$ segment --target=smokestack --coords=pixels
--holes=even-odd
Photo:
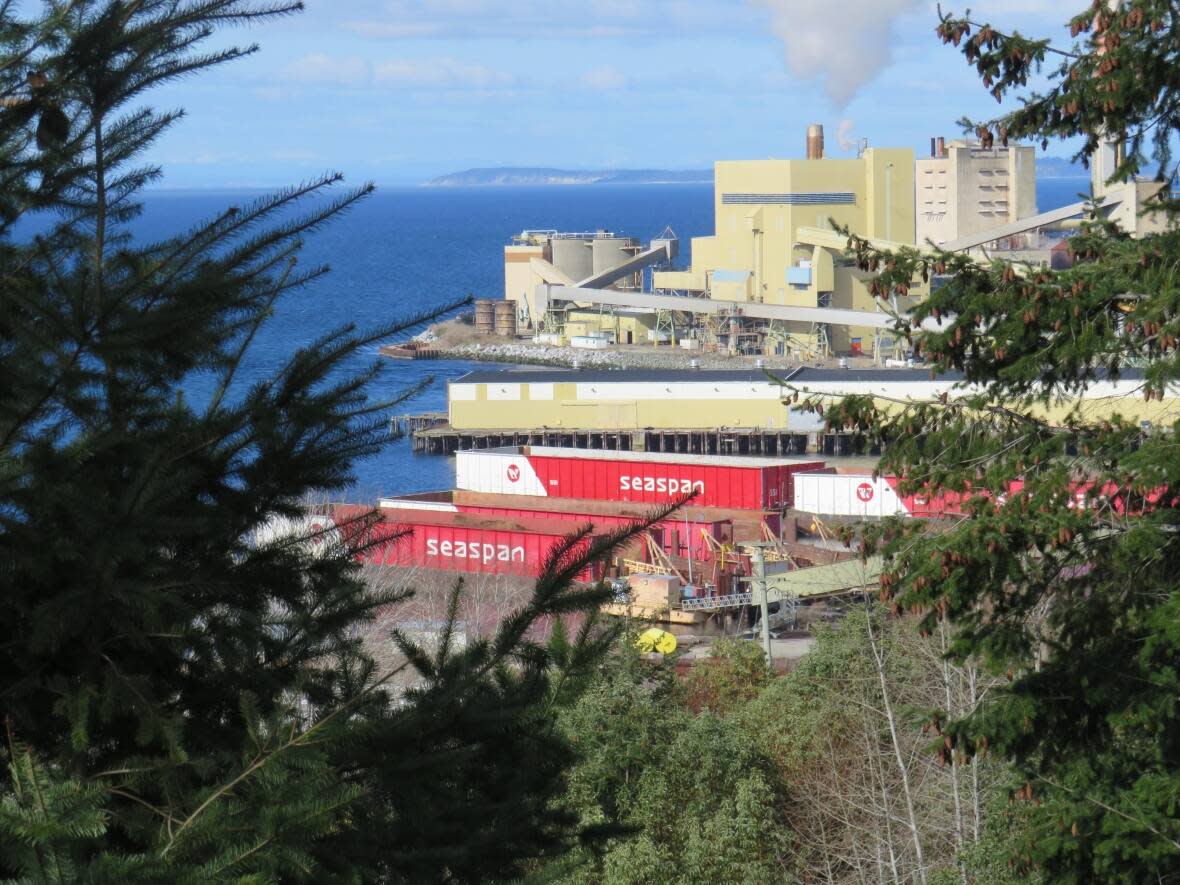
[[[937,152],[935,156],[939,158],[944,158],[947,156],[947,152],[945,142],[945,138],[940,136],[936,140],[936,148]]]
[[[806,141],[807,159],[812,160],[824,159],[824,145],[823,126],[820,124],[812,124],[807,127]]]

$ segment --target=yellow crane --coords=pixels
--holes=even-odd
[[[650,561],[646,562],[637,560],[625,559],[621,563],[628,574],[652,574],[673,575],[680,579],[682,583],[687,583],[683,574],[676,568],[660,545],[656,541],[649,531],[644,536],[645,545]]]

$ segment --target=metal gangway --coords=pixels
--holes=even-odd
[[[740,593],[721,596],[710,596],[683,598],[678,605],[681,610],[692,611],[714,611],[722,609],[746,606],[753,604],[753,592]]]

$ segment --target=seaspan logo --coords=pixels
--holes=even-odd
[[[520,469],[518,465],[514,464],[510,464],[507,468],[506,473],[508,481],[515,483],[520,479]]]
[[[862,482],[857,486],[856,493],[858,499],[862,502],[867,502],[871,501],[874,495],[873,485],[867,482]]]
[[[320,546],[323,542],[323,533],[325,529],[324,525],[318,522],[314,522],[309,526],[311,534],[312,532],[311,542],[313,546]]]
[[[440,541],[436,539],[427,539],[426,556],[476,560],[486,564],[492,562],[525,562],[525,554],[523,546],[512,546],[505,544],[498,544],[455,541]]]
[[[629,491],[652,492],[670,494],[685,494],[695,491],[703,493],[705,488],[703,481],[695,481],[665,477],[653,477],[623,476],[620,480],[621,491]]]

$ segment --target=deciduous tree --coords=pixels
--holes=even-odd
[[[898,329],[938,373],[957,369],[970,387],[949,400],[902,405],[854,397],[827,406],[828,424],[858,432],[865,442],[890,442],[880,470],[903,476],[907,485],[975,493],[970,518],[950,525],[894,523],[878,536],[889,563],[882,577],[882,598],[897,610],[918,612],[933,635],[947,617],[954,626],[949,649],[958,660],[978,654],[1011,680],[996,700],[950,726],[947,755],[965,759],[990,754],[1013,760],[1020,774],[1011,785],[1012,800],[1030,806],[1012,854],[1018,869],[1040,869],[1051,881],[1164,881],[1180,873],[1180,829],[1175,807],[1180,788],[1180,708],[1176,706],[1180,602],[1180,456],[1174,412],[1159,405],[1175,395],[1180,366],[1180,292],[1175,273],[1180,254],[1175,201],[1166,186],[1150,208],[1168,224],[1139,236],[1109,221],[1099,200],[1069,243],[1074,267],[1060,270],[908,249],[886,255],[853,236],[849,243],[861,267],[879,272],[879,291],[887,297],[919,278],[943,281]],[[1064,46],[948,14],[940,20],[938,35],[960,49],[998,99],[1020,94],[1020,108],[970,126],[986,146],[1081,137],[1081,157],[1114,142],[1126,157],[1113,172],[1112,189],[1150,165],[1161,183],[1173,180],[1172,145],[1180,130],[1180,26],[1175,5],[1164,0],[1094,1],[1070,21]],[[1083,402],[1078,395],[1115,377],[1139,380],[1136,398]],[[1045,65],[1048,87],[1029,93],[1027,83]]]

